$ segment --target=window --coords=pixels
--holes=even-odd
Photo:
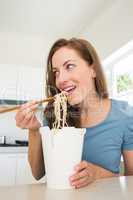
[[[114,98],[128,101],[129,104],[133,105],[133,40],[126,45],[118,50],[117,52],[113,53],[110,57],[106,59],[103,63],[104,68],[107,79],[107,81],[109,89],[110,97]]]

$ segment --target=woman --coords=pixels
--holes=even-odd
[[[47,96],[53,96],[61,91],[65,91],[68,101],[68,109],[67,122],[69,126],[82,127],[86,127],[86,134],[84,140],[84,145],[83,149],[82,160],[75,168],[75,173],[70,178],[70,184],[76,188],[80,188],[85,186],[97,179],[116,176],[119,176],[119,170],[121,154],[123,155],[125,168],[125,175],[133,175],[133,110],[126,102],[109,99],[105,80],[100,61],[96,52],[92,45],[87,40],[73,38],[69,40],[61,39],[55,42],[50,51],[47,63]],[[36,101],[23,105],[16,115],[16,123],[18,127],[29,129],[29,160],[32,170],[32,172],[36,179],[40,179],[45,174],[45,170],[42,149],[41,138],[39,132],[40,125],[33,111],[37,108]],[[53,109],[53,104],[49,103],[46,108],[44,114],[48,125],[51,129],[54,120]]]

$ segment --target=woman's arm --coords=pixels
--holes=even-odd
[[[21,106],[21,107],[17,113],[15,118],[16,120],[16,124],[18,127],[23,129],[24,128],[29,130],[29,143],[28,154],[28,158],[32,171],[33,176],[37,179],[39,179],[45,174],[44,163],[43,154],[42,149],[41,136],[39,132],[39,129],[41,126],[40,122],[38,121],[36,117],[35,112],[38,106],[38,105],[35,100],[31,102],[29,102]]]
[[[95,176],[95,180],[105,178],[113,177],[117,177],[120,175],[115,173],[114,173],[108,170],[97,165],[95,165],[91,163],[88,164],[91,165],[94,170]]]
[[[44,176],[45,174],[44,160],[43,155],[42,145],[41,136],[39,132],[39,130],[34,131],[30,130],[29,131],[29,141],[28,154],[28,158],[31,168],[33,176],[38,180]]]
[[[124,166],[125,170],[124,168],[125,171],[124,174],[125,176],[132,175],[133,175],[133,150],[124,150],[123,152]]]

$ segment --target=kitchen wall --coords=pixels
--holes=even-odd
[[[100,55],[102,59],[106,58],[115,51],[127,43],[128,41],[133,40],[133,25],[132,27],[133,21],[133,1],[131,0],[116,0],[116,2],[109,7],[106,11],[102,13],[92,25],[86,28],[80,36],[85,37],[92,42],[99,52]]]
[[[46,53],[47,54],[49,47],[49,40],[45,40],[45,36],[43,37],[38,35],[28,34],[13,32],[0,32],[0,64],[12,64],[25,65],[29,65],[39,67],[43,66],[43,64],[45,64]]]

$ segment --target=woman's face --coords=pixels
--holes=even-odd
[[[80,57],[76,50],[65,47],[63,47],[56,51],[52,58],[52,61],[53,71],[55,75],[56,79],[56,87],[61,91],[65,91],[67,95],[68,99],[68,102],[72,105],[83,103],[85,101],[93,95],[95,91],[94,81],[95,73],[91,65],[91,68],[88,63],[83,59]]]

